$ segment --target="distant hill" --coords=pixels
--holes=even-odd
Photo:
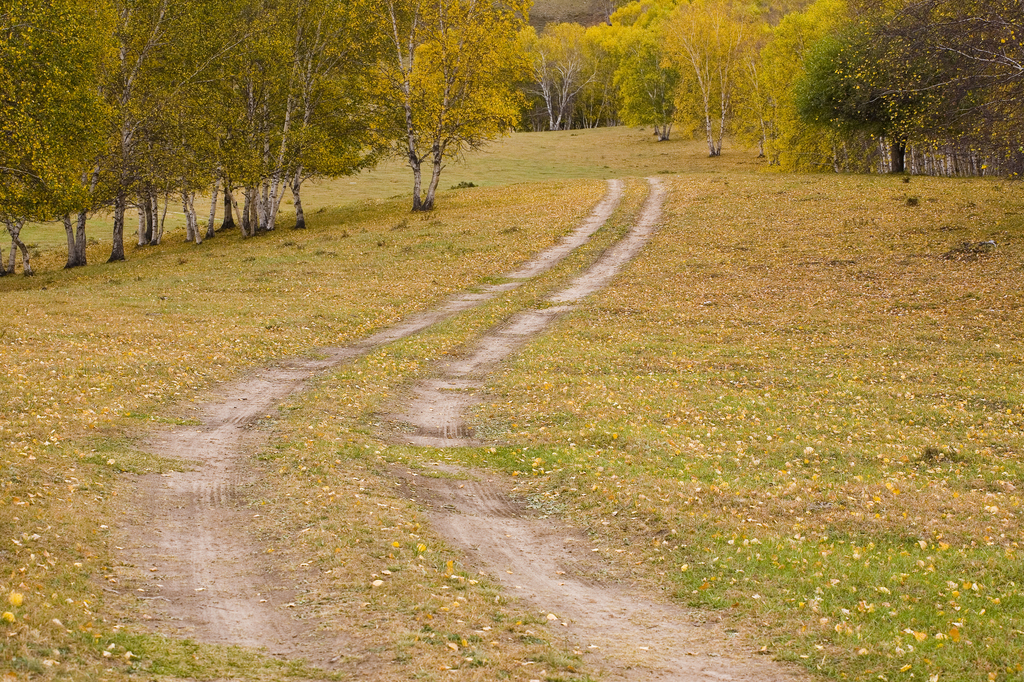
[[[530,23],[539,29],[549,23],[558,22],[575,22],[587,26],[592,25],[606,21],[616,4],[614,0],[536,0],[530,14]]]
[[[539,30],[549,23],[558,22],[573,22],[588,26],[604,22],[621,2],[614,0],[534,0],[534,6],[530,14],[530,23]],[[765,10],[764,17],[771,26],[777,24],[782,17],[790,12],[801,11],[811,4],[814,0],[755,0],[755,4]]]

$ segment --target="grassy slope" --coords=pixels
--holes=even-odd
[[[1010,185],[995,181],[757,174],[744,154],[709,161],[694,142],[655,143],[635,130],[514,136],[496,153],[449,171],[445,182],[503,183],[531,177],[638,175],[675,170],[665,229],[619,282],[529,348],[493,382],[496,399],[477,418],[503,447],[443,454],[448,458],[490,463],[525,476],[538,502],[590,520],[613,558],[628,558],[641,578],[668,587],[683,601],[728,608],[740,624],[757,625],[770,650],[836,677],[855,679],[1013,679],[1021,656],[1020,538],[1021,370],[1021,203]],[[405,214],[406,199],[376,200],[385,171],[344,183],[346,208],[323,211],[307,233],[283,232],[244,243],[225,235],[198,248],[172,240],[162,249],[134,252],[130,263],[60,272],[61,252],[39,258],[40,277],[0,279],[0,295],[12,312],[0,339],[0,444],[5,452],[1,523],[12,543],[3,556],[2,588],[24,594],[3,646],[4,661],[49,674],[70,669],[91,680],[110,662],[99,653],[111,643],[143,654],[141,668],[197,677],[279,677],[277,664],[236,652],[178,646],[119,629],[98,577],[115,574],[104,533],[118,510],[118,471],[175,466],[146,459],[130,447],[140,426],[189,417],[188,403],[217,381],[268,359],[352,338],[494,272],[565,231],[599,197],[600,183],[527,184],[445,193],[440,211],[423,219]],[[519,305],[529,304],[586,260],[583,253],[542,281],[461,320],[345,367],[275,415],[276,446],[259,457],[277,524],[260,532],[285,538],[313,524],[318,530],[279,548],[297,567],[313,556],[335,579],[308,599],[367,604],[369,610],[331,614],[410,674],[460,664],[459,679],[492,679],[519,657],[533,657],[567,677],[576,663],[526,633],[531,616],[493,607],[493,588],[472,578],[420,522],[417,509],[390,499],[380,458],[421,462],[431,451],[383,446],[371,427],[395,382],[421,375],[429,358],[450,352]],[[958,243],[990,239],[1000,246],[977,260],[943,260]],[[391,569],[394,592],[369,594],[366,574]],[[450,572],[461,576],[458,608],[440,591]],[[413,579],[420,541],[430,550],[427,576]],[[472,639],[483,622],[498,632],[497,645]],[[477,669],[439,642],[476,650]],[[622,228],[640,195],[634,194],[609,232]]]
[[[613,0],[535,0],[530,13],[530,22],[539,29],[548,23],[559,22],[573,22],[590,25],[604,21],[617,3]]]
[[[713,170],[722,166],[707,158],[705,146],[698,142],[679,139],[660,144],[649,131],[616,128],[584,131],[566,131],[550,133],[515,133],[446,168],[441,180],[442,190],[466,181],[485,188],[568,178],[606,178],[674,172],[682,168]],[[347,178],[307,183],[303,192],[303,206],[308,215],[340,205],[345,206],[369,200],[397,199],[399,204],[411,202],[412,176],[408,167],[398,161],[390,161],[371,171]],[[23,240],[41,253],[66,249],[63,225],[29,225],[23,230]],[[89,235],[98,245],[92,262],[99,262],[109,255],[110,218],[98,215],[89,222]],[[179,208],[172,204],[167,217],[168,233],[166,240],[181,239],[184,223]],[[749,155],[740,154],[727,160],[730,167],[755,165]],[[282,203],[283,222],[287,225],[293,204],[289,193]],[[204,223],[210,207],[197,200],[200,221]]]
[[[508,445],[490,455],[510,470],[537,477],[536,494],[559,501],[591,527],[610,519],[609,547],[623,547],[649,577],[687,602],[730,610],[763,627],[771,650],[835,677],[855,679],[1020,679],[1024,604],[1020,551],[1024,434],[1024,291],[1024,232],[1016,186],[998,181],[846,177],[728,174],[675,177],[666,227],[625,276],[522,355],[491,387],[498,399],[480,414],[480,426]],[[976,260],[951,253],[964,241],[995,240],[997,250]]]

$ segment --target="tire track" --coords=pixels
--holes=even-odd
[[[495,365],[522,347],[560,317],[574,309],[573,304],[608,285],[641,250],[657,229],[665,193],[658,178],[649,178],[650,192],[637,220],[627,235],[607,249],[599,259],[566,287],[546,298],[547,307],[522,311],[481,337],[465,357],[439,364],[433,378],[418,383],[412,387],[412,399],[391,419],[407,426],[394,439],[408,444],[431,447],[481,445],[482,441],[475,438],[471,427],[464,422],[467,409],[481,401],[482,382]]]
[[[303,625],[286,615],[294,595],[249,531],[252,519],[246,492],[254,480],[245,460],[265,442],[266,436],[251,427],[283,399],[304,389],[310,377],[397,340],[404,339],[514,289],[558,264],[606,223],[622,199],[623,182],[611,180],[605,197],[575,231],[505,276],[505,283],[482,286],[478,291],[454,294],[435,310],[414,314],[394,325],[349,346],[320,349],[323,359],[287,359],[222,387],[217,396],[202,407],[199,426],[181,427],[154,434],[143,447],[154,454],[194,461],[192,471],[140,476],[136,479],[134,512],[119,531],[123,562],[135,567],[136,596],[147,604],[146,617],[164,631],[206,642],[266,648],[271,655],[305,658],[312,664],[328,668],[347,641],[321,642],[310,636],[316,624]]]
[[[608,679],[636,682],[697,682],[724,680],[748,682],[789,681],[808,679],[794,670],[754,656],[746,639],[732,637],[718,626],[704,627],[705,614],[650,600],[649,596],[600,577],[608,570],[606,564],[592,556],[597,551],[579,530],[566,524],[537,517],[502,493],[511,486],[496,483],[494,475],[452,467],[440,467],[459,477],[458,481],[421,476],[400,466],[394,471],[406,494],[431,508],[431,523],[447,540],[466,551],[467,559],[502,583],[507,591],[549,614],[549,635],[567,638],[588,654],[588,662]],[[441,447],[481,445],[463,419],[467,409],[481,400],[483,381],[494,366],[574,308],[573,304],[607,286],[647,243],[659,225],[664,192],[657,178],[650,178],[650,194],[632,230],[567,287],[548,297],[549,308],[522,311],[481,337],[464,358],[440,364],[435,377],[414,386],[411,399],[396,419],[415,428],[414,433],[398,435],[395,439],[420,446]]]

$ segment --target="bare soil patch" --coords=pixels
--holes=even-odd
[[[200,427],[182,427],[154,435],[146,447],[155,454],[195,461],[192,471],[139,476],[136,486],[136,513],[123,530],[124,561],[135,569],[132,579],[138,599],[148,602],[144,617],[161,632],[212,643],[262,648],[274,656],[306,659],[310,664],[329,668],[346,641],[322,641],[313,635],[307,624],[294,620],[287,611],[295,605],[289,579],[278,571],[272,558],[248,532],[253,513],[246,492],[253,481],[246,459],[264,442],[264,434],[251,427],[281,400],[300,389],[312,375],[339,360],[295,361],[261,371],[252,377],[226,386],[219,397],[204,406]]]

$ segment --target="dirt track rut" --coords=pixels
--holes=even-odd
[[[303,636],[311,627],[282,616],[294,596],[249,532],[252,515],[246,504],[246,490],[253,482],[245,460],[265,442],[265,433],[251,427],[288,396],[302,390],[312,376],[392,342],[403,339],[520,286],[558,264],[603,226],[621,201],[623,182],[611,180],[605,197],[575,231],[505,276],[505,283],[480,287],[476,292],[455,294],[434,310],[419,313],[347,347],[320,349],[322,360],[291,359],[259,371],[249,377],[226,384],[202,408],[198,426],[180,427],[154,434],[144,447],[155,454],[195,461],[193,471],[140,476],[136,481],[135,512],[120,530],[119,544],[125,562],[134,566],[142,585],[135,596],[147,602],[146,616],[161,630],[207,642],[265,648],[274,655],[305,658],[312,664],[328,667],[346,642],[324,642]]]
[[[435,468],[454,477],[423,476],[397,465],[394,473],[404,484],[404,493],[428,507],[432,525],[466,553],[467,562],[502,583],[508,593],[529,603],[549,617],[548,631],[555,639],[563,638],[584,655],[585,662],[605,679],[638,682],[701,682],[726,679],[736,682],[794,682],[805,679],[799,672],[754,654],[750,639],[734,631],[726,631],[714,614],[686,609],[657,600],[613,577],[591,541],[578,529],[561,522],[543,518],[506,494],[513,484],[493,474],[448,466]]]
[[[283,617],[293,595],[248,530],[253,513],[245,502],[251,480],[245,460],[265,442],[265,433],[251,427],[280,401],[302,389],[314,375],[478,306],[550,269],[587,240],[609,219],[621,199],[623,183],[611,180],[606,197],[575,232],[505,277],[505,282],[451,297],[436,310],[420,313],[348,347],[321,349],[322,360],[287,360],[223,387],[203,408],[199,426],[174,428],[154,435],[147,446],[152,452],[195,461],[194,471],[138,477],[136,515],[121,530],[124,559],[146,577],[138,593],[159,629],[202,641],[256,647],[284,657],[305,657],[310,664],[327,668],[350,643],[305,637],[315,625]],[[504,495],[501,483],[480,479],[462,489],[437,478],[426,485],[410,471],[395,471],[412,495],[433,506],[432,519],[439,530],[516,595],[555,615],[554,632],[588,651],[593,665],[609,679],[650,680],[796,680],[770,661],[758,660],[720,631],[701,627],[694,615],[593,577],[602,570],[579,532],[563,524],[535,518]],[[659,225],[663,190],[654,178],[648,199],[632,230],[567,287],[549,297],[546,307],[521,312],[482,337],[465,357],[438,367],[435,379],[413,387],[413,400],[397,413],[415,428],[408,442],[439,447],[476,443],[462,415],[479,397],[480,383],[494,366],[572,308],[574,303],[607,285],[643,247]]]

